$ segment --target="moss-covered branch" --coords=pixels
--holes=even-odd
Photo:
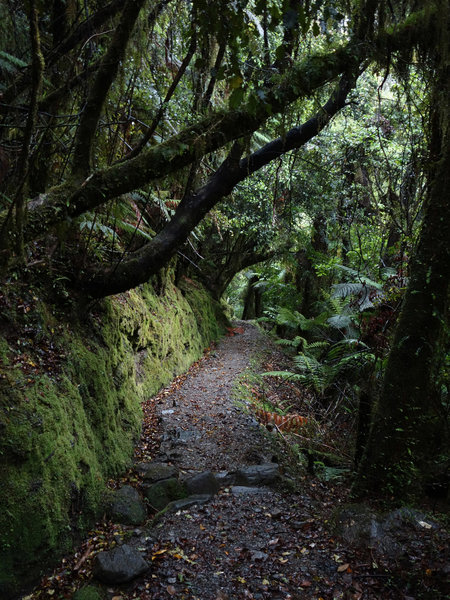
[[[348,46],[328,55],[311,57],[299,65],[293,67],[276,88],[269,91],[265,102],[261,102],[256,110],[250,110],[246,104],[241,110],[218,112],[204,119],[161,144],[143,151],[140,155],[128,161],[97,172],[88,177],[78,188],[69,183],[49,191],[49,193],[31,202],[29,206],[29,216],[26,231],[26,239],[34,239],[45,233],[50,227],[69,218],[73,218],[104,203],[108,200],[159,179],[188,165],[232,141],[254,132],[275,112],[280,112],[295,100],[308,95],[346,69],[353,56]]]
[[[97,270],[89,274],[85,282],[86,288],[93,296],[105,296],[129,289],[147,281],[149,277],[167,263],[177,250],[187,239],[190,233],[213,206],[229,194],[238,183],[260,168],[288,151],[302,146],[320,132],[326,125],[334,114],[344,106],[348,94],[355,80],[344,77],[341,81],[337,90],[319,112],[301,126],[293,128],[283,137],[271,142],[249,157],[240,160],[231,153],[218,170],[203,187],[182,200],[173,218],[159,234],[150,242],[109,271]]]
[[[53,226],[67,219],[74,218],[122,194],[143,186],[191,164],[203,156],[222,147],[231,141],[244,137],[255,131],[273,114],[283,112],[292,102],[310,95],[317,89],[347,71],[348,66],[379,59],[380,39],[391,52],[408,44],[413,45],[414,40],[423,36],[423,27],[433,27],[428,13],[422,11],[395,28],[381,33],[373,43],[349,43],[326,55],[313,55],[293,66],[282,77],[276,76],[258,97],[238,110],[217,112],[205,118],[159,145],[142,151],[138,156],[128,161],[91,174],[80,186],[68,183],[51,190],[29,204],[28,221],[24,233],[25,240],[35,239],[44,234]],[[295,147],[307,130],[317,134],[314,123],[302,126],[302,131],[293,130],[282,141],[277,140],[253,157],[246,166],[248,175],[277,156]],[[0,228],[5,216],[0,214]]]

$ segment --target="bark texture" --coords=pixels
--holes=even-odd
[[[431,168],[428,191],[419,243],[411,269],[411,276],[388,362],[382,393],[377,406],[367,446],[354,487],[354,493],[361,496],[386,490],[398,499],[414,494],[420,484],[418,477],[421,458],[427,450],[430,428],[433,418],[433,380],[435,373],[436,359],[442,349],[443,339],[448,323],[450,280],[450,204],[449,200],[450,178],[450,64],[443,60],[436,74],[431,125],[430,160]]]

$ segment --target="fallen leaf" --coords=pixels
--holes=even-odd
[[[349,563],[346,563],[341,565],[337,568],[337,572],[341,573],[347,570],[349,567],[350,566]]]
[[[269,546],[273,546],[277,544],[278,544],[279,540],[279,538],[275,538],[271,540],[268,543]]]
[[[166,589],[169,595],[173,596],[177,593],[175,587],[172,585],[168,585]]]
[[[300,583],[300,587],[310,587],[312,584],[312,582],[308,580],[304,580]]]

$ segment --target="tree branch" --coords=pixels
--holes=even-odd
[[[61,57],[65,55],[88,36],[90,36],[95,29],[103,24],[107,19],[115,16],[124,6],[125,0],[113,0],[113,1],[93,14],[92,16],[84,21],[63,41],[51,50],[45,58],[45,62],[48,67],[54,65]],[[31,65],[19,75],[10,87],[3,92],[2,104],[9,104],[25,90],[31,84],[32,69]],[[0,113],[5,111],[5,107],[0,106]]]
[[[138,155],[153,135],[163,115],[168,103],[173,95],[179,82],[186,70],[195,52],[196,46],[196,35],[194,30],[188,52],[183,61],[174,79],[167,92],[163,102],[150,127],[136,146],[124,157],[123,161],[128,160]]]
[[[346,46],[328,56],[313,56],[301,64],[293,67],[281,81],[278,87],[268,90],[265,103],[261,101],[256,110],[251,110],[244,106],[241,110],[219,112],[207,117],[161,144],[142,151],[140,155],[124,163],[114,165],[91,175],[78,188],[69,183],[53,189],[29,203],[28,222],[25,233],[26,239],[32,240],[45,233],[51,226],[68,218],[73,218],[104,203],[108,200],[143,186],[152,181],[159,179],[184,167],[233,140],[241,138],[254,132],[273,114],[281,111],[294,101],[310,94],[316,89],[346,70],[352,58],[350,47]]]
[[[234,139],[238,139],[254,132],[274,113],[281,112],[292,102],[309,95],[317,88],[346,71],[349,65],[361,60],[376,60],[382,46],[391,52],[424,36],[424,23],[429,28],[428,33],[432,35],[433,22],[432,15],[436,9],[432,6],[413,15],[402,24],[381,33],[371,45],[348,43],[329,55],[314,55],[289,69],[277,85],[272,81],[270,87],[260,90],[266,93],[264,102],[259,99],[255,109],[250,105],[245,105],[239,110],[214,113],[161,144],[144,150],[136,157],[128,161],[94,173],[85,180],[81,186],[75,186],[73,181],[54,188],[28,204],[28,220],[24,232],[24,240],[31,240],[43,235],[53,226],[68,219],[74,218],[124,193],[134,190],[191,164],[203,156],[218,149]],[[247,166],[253,173],[259,163],[280,151],[280,141],[276,140],[251,158]],[[294,143],[289,135],[283,143]],[[5,218],[5,212],[0,217],[0,227]]]
[[[231,192],[238,183],[263,166],[290,150],[301,147],[323,129],[329,121],[345,104],[346,98],[356,80],[343,76],[337,90],[319,112],[301,126],[291,129],[285,136],[270,143],[249,157],[239,161],[231,156],[227,158],[205,186],[183,199],[172,219],[154,239],[139,250],[131,254],[126,260],[112,268],[109,272],[97,271],[89,274],[84,285],[91,295],[100,297],[124,291],[147,281],[151,275],[156,273],[164,266],[187,239],[190,233],[212,207]]]
[[[119,69],[119,64],[123,60],[128,42],[143,4],[146,0],[127,0],[122,13],[121,19],[115,31],[111,44],[101,62],[81,116],[75,142],[72,173],[78,178],[86,177],[90,168],[92,145],[100,116],[106,97]]]

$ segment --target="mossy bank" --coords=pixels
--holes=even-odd
[[[41,299],[38,290],[23,286],[21,293],[8,294],[7,289],[0,297],[0,597],[8,597],[38,575],[42,566],[70,549],[76,537],[88,528],[101,511],[106,481],[124,471],[130,463],[141,426],[140,401],[154,394],[176,375],[186,370],[201,354],[210,341],[219,337],[226,322],[220,308],[199,284],[183,277],[176,287],[168,274],[163,280],[103,301],[90,309],[71,306],[64,310]]]

